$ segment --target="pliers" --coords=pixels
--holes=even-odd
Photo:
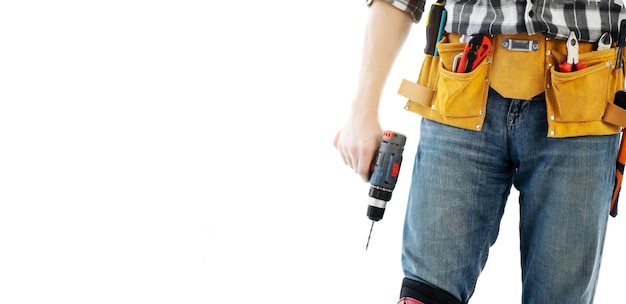
[[[578,53],[579,47],[578,41],[574,32],[571,31],[567,40],[567,61],[560,64],[558,66],[560,72],[570,72],[577,71],[583,69],[587,67],[587,65],[579,61]]]

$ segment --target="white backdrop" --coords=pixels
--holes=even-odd
[[[218,303],[231,302],[292,303],[396,303],[402,276],[400,265],[400,241],[406,196],[418,137],[419,116],[402,110],[405,100],[395,93],[402,78],[415,79],[422,57],[424,24],[416,24],[384,91],[381,119],[384,128],[405,133],[408,137],[400,178],[383,220],[375,225],[369,250],[364,250],[370,223],[365,215],[368,186],[343,164],[331,141],[346,118],[355,87],[367,8],[362,1],[144,1],[136,0],[97,2],[63,1],[15,1],[1,5],[0,19],[0,303]],[[520,280],[517,227],[517,193],[512,193],[502,224],[501,233],[479,282],[472,303],[519,303]],[[623,215],[611,220],[596,303],[621,303],[626,252],[621,245],[626,221]]]

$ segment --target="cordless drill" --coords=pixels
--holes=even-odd
[[[370,176],[369,180],[370,186],[369,194],[370,198],[367,211],[367,216],[372,222],[366,246],[367,251],[374,223],[382,219],[384,214],[387,202],[390,200],[397,181],[402,161],[402,154],[406,140],[406,136],[397,132],[389,131],[384,131],[378,152],[373,159],[370,169]],[[335,138],[335,148],[336,146],[339,132]]]

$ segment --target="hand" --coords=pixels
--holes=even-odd
[[[336,141],[336,145],[345,164],[355,171],[367,183],[370,177],[370,167],[373,159],[378,150],[382,136],[382,130],[378,118],[374,115],[366,116],[354,115],[350,117],[345,126],[340,132]]]

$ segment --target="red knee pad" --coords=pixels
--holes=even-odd
[[[402,297],[398,303],[399,304],[426,304],[422,302],[412,298],[408,297]]]

